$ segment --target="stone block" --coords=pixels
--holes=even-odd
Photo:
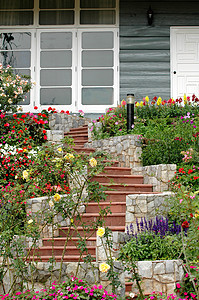
[[[166,269],[166,273],[168,274],[169,273],[173,273],[174,271],[174,264],[172,260],[167,261],[165,262],[166,264],[165,263]]]
[[[154,274],[164,274],[165,272],[165,266],[163,262],[161,263],[152,264],[155,265],[153,271]]]
[[[126,222],[129,223],[133,223],[135,221],[135,217],[134,214],[127,211],[126,214]]]
[[[176,285],[175,283],[168,283],[170,284],[166,284],[166,294],[168,295],[169,294],[173,294],[175,289]]]
[[[138,271],[141,276],[145,278],[151,278],[152,276],[152,261],[139,261],[138,264]]]

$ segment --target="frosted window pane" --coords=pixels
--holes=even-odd
[[[86,50],[82,51],[82,66],[85,67],[112,67],[113,65],[113,51],[106,50],[102,51],[84,51]]]
[[[70,51],[42,51],[41,54],[41,64],[40,62],[41,67],[45,68],[47,67],[51,68],[49,67],[71,67],[72,63],[72,52]]]
[[[59,8],[61,9],[74,8],[74,0],[40,0],[40,6],[39,4],[40,9],[59,9]]]
[[[8,26],[11,25],[32,25],[33,23],[33,12],[31,11],[0,11],[0,25]]]
[[[114,47],[113,32],[86,32],[82,34],[82,48],[85,49],[110,49]]]
[[[41,88],[40,93],[41,105],[70,105],[72,102],[72,89],[70,88]]]
[[[87,10],[85,10],[80,11],[80,24],[115,24],[116,22],[115,11],[113,10]]]
[[[39,16],[39,24],[42,25],[70,25],[74,24],[74,11],[70,10],[71,11],[40,11]]]
[[[33,9],[34,5],[34,0],[1,0],[0,3],[0,9]]]
[[[43,86],[70,86],[72,83],[72,71],[70,70],[41,70],[41,75],[40,84]]]
[[[83,88],[82,91],[82,104],[85,105],[109,105],[113,104],[113,88]]]
[[[8,64],[15,68],[26,68],[30,67],[30,58],[31,56],[30,51],[19,51],[21,52],[13,51],[1,51],[0,54],[0,62],[4,65],[2,66],[7,66]]]
[[[1,50],[5,49],[7,50],[23,49],[30,49],[31,45],[31,33],[27,32],[25,33],[0,33],[0,46]]]
[[[29,105],[30,103],[30,91],[29,93],[25,95],[24,100],[25,101],[21,101],[20,100],[19,105]]]
[[[52,32],[50,33],[41,33],[41,49],[71,49],[72,47],[72,33],[69,32],[65,33],[67,32],[60,33],[62,32]]]
[[[114,0],[80,0],[80,7],[83,8],[115,8],[116,5],[116,1]]]
[[[85,86],[112,86],[113,84],[113,70],[109,69],[111,70],[83,70],[82,73],[82,85]]]
[[[30,70],[28,69],[14,69],[14,73],[20,75],[22,78],[23,76],[24,75],[30,76]]]

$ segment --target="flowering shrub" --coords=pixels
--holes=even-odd
[[[193,284],[197,284],[196,277],[199,271],[198,267],[194,266],[190,266],[189,268],[190,272],[185,272],[185,274],[183,282],[179,283],[176,284],[176,287],[175,292],[182,297],[184,297],[184,299],[191,299],[196,300],[197,298],[196,292],[193,287],[191,280],[195,283]]]
[[[140,103],[138,101],[136,104],[136,114],[138,118],[145,119],[163,118],[167,118],[180,117],[181,115],[185,115],[188,112],[196,114],[198,114],[199,100],[194,94],[191,98],[185,95],[182,100],[182,98],[180,98],[175,100],[172,98],[168,100],[164,100],[160,97],[154,97],[150,103],[149,99],[147,95]],[[180,104],[183,102],[184,106]]]
[[[173,178],[171,182],[172,188],[177,189],[181,186],[189,186],[189,189],[193,192],[198,190],[199,184],[199,164],[193,165],[182,164],[181,167],[179,166],[176,173],[175,177]]]
[[[182,243],[179,234],[181,231],[181,226],[174,223],[170,226],[168,219],[156,217],[155,223],[151,220],[147,222],[146,220],[139,222],[137,220],[137,231],[135,234],[131,225],[127,232],[129,236],[126,243],[122,248],[120,252],[119,259],[121,260],[126,258],[127,256],[130,261],[151,260],[177,259],[181,252]]]
[[[14,74],[12,67],[8,65],[6,68],[3,68],[2,64],[0,64],[0,113],[10,112],[16,112],[17,110],[17,104],[22,101],[23,101],[25,93],[26,94],[31,89],[32,85],[32,84],[29,80],[24,78],[24,79],[20,76]]]
[[[112,300],[116,300],[117,296],[113,293],[109,293],[104,289],[102,285],[97,286],[95,285],[90,287],[86,282],[82,280],[75,277],[71,277],[73,278],[67,280],[60,284],[53,282],[50,288],[35,292],[29,290],[22,293],[18,292],[13,296],[8,295],[10,294],[0,296],[2,300],[15,299],[27,299],[31,300],[35,299],[39,300],[50,299],[54,300],[65,299],[71,299],[78,300],[83,299],[94,300],[103,299]]]

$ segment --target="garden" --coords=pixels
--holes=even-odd
[[[86,156],[73,150],[74,141],[67,137],[59,144],[50,143],[47,139],[47,130],[49,130],[49,119],[52,114],[70,115],[68,111],[57,112],[53,107],[41,112],[35,107],[34,112],[22,113],[20,105],[32,86],[30,79],[14,74],[11,67],[3,68],[1,65],[0,100],[0,158],[1,162],[0,179],[0,204],[1,208],[0,221],[0,267],[1,299],[123,299],[121,276],[116,267],[119,263],[123,271],[129,273],[137,288],[135,293],[131,292],[126,298],[145,299],[199,299],[199,165],[199,100],[196,96],[165,100],[155,97],[150,100],[147,96],[140,102],[135,103],[135,119],[130,133],[126,129],[126,104],[124,99],[117,108],[111,108],[97,120],[93,120],[90,129],[93,139],[102,139],[130,134],[138,135],[142,145],[141,159],[143,166],[163,164],[177,164],[176,176],[169,183],[173,196],[166,204],[169,208],[166,215],[152,219],[143,219],[136,224],[136,230],[131,224],[127,229],[124,243],[116,259],[113,254],[113,242],[112,233],[104,221],[111,208],[99,205],[106,199],[105,188],[91,178],[101,173],[111,164],[109,154],[97,151]],[[172,260],[181,259],[184,270],[184,280],[176,283],[175,294],[165,295],[156,291],[149,295],[144,295],[142,288],[142,279],[138,272],[136,261]],[[49,274],[47,281],[43,275],[44,288],[37,290],[36,284],[38,273],[41,241],[47,231],[50,232],[51,255],[45,266]],[[88,236],[92,238],[94,231],[106,252],[106,261],[96,264],[87,244]],[[76,245],[78,252],[75,274],[66,273],[64,260],[67,247],[77,239]],[[86,223],[83,218],[83,212],[92,200],[99,208],[99,216],[95,222]],[[65,224],[63,251],[59,255],[59,263],[55,259],[56,254],[55,239],[62,223]],[[92,285],[82,277],[82,268],[86,266],[92,274]],[[110,286],[106,289],[98,282],[98,272],[107,278]],[[40,208],[36,210],[30,209],[30,203],[36,203]],[[79,118],[84,118],[82,111]],[[80,232],[80,223],[83,229]]]

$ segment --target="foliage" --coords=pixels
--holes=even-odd
[[[29,92],[32,86],[32,84],[28,79],[30,78],[23,76],[15,75],[15,74],[11,66],[8,65],[6,68],[3,68],[2,64],[0,64],[0,111],[1,113],[10,112],[16,112],[17,110],[17,104],[22,101],[24,100],[24,95]]]
[[[53,282],[51,286],[47,289],[35,292],[30,290],[23,292],[25,293],[17,292],[14,296],[6,295],[0,298],[3,300],[14,299],[31,299],[29,300],[35,299],[39,300],[46,299],[52,300],[57,299],[57,300],[62,299],[78,299],[95,300],[99,299],[116,300],[117,296],[113,293],[109,293],[104,289],[102,285],[96,286],[90,286],[84,281],[75,277],[71,277],[73,278],[67,280],[60,284]]]
[[[199,166],[198,162],[196,165],[191,165],[190,163],[188,164],[183,164],[179,165],[175,176],[170,183],[171,187],[172,188],[176,190],[177,189],[181,186],[185,186],[189,187],[189,190],[193,192],[198,190],[199,184]]]
[[[199,99],[194,95],[190,98],[185,95],[182,100],[182,98],[180,98],[175,100],[172,98],[168,100],[162,100],[161,96],[160,98],[154,97],[150,103],[149,99],[147,95],[140,103],[138,101],[136,104],[136,115],[138,118],[145,119],[152,119],[167,118],[165,119],[179,117],[183,115],[186,115],[187,112],[190,112],[190,114],[198,114],[198,107]]]
[[[196,296],[197,296],[193,287],[191,280],[193,281],[195,285],[197,285],[197,281],[196,277],[198,276],[198,267],[196,266],[190,266],[189,271],[191,272],[187,273],[185,269],[185,275],[183,280],[181,283],[177,283],[176,286],[175,292],[182,297],[183,297],[186,299],[196,300],[197,299]],[[191,279],[190,277],[191,275]]]

